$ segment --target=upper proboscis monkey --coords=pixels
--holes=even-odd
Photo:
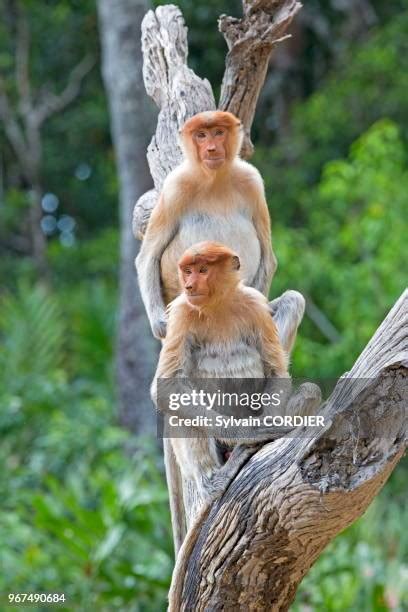
[[[166,336],[165,306],[180,293],[177,274],[177,262],[185,250],[195,243],[207,240],[218,241],[233,249],[240,257],[243,282],[267,295],[272,277],[277,265],[271,243],[271,227],[262,179],[256,168],[238,157],[242,141],[242,128],[240,120],[229,112],[207,111],[196,115],[186,122],[180,132],[181,145],[184,153],[184,161],[167,176],[157,205],[153,209],[139,254],[136,261],[140,288],[153,333],[158,339]]]

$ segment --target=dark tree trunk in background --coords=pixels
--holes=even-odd
[[[133,238],[131,224],[133,207],[139,196],[152,186],[149,170],[146,159],[146,149],[152,128],[153,110],[145,93],[142,74],[141,31],[141,22],[146,12],[150,7],[147,0],[98,0],[98,8],[103,60],[103,76],[109,100],[112,134],[116,155],[120,186],[120,299],[116,354],[116,364],[120,423],[137,433],[152,433],[156,424],[149,394],[149,386],[153,377],[158,350],[157,342],[152,338],[138,288],[134,263],[139,244]]]

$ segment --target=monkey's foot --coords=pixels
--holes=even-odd
[[[166,337],[167,327],[167,322],[165,318],[164,317],[160,317],[151,322],[151,326],[152,332],[154,336],[155,337],[160,340],[165,338]]]
[[[301,293],[293,290],[288,290],[279,297],[269,303],[269,309],[278,329],[279,337],[284,348],[290,355],[296,336],[297,329],[303,317],[305,309],[305,300]]]
[[[230,483],[236,476],[243,465],[249,460],[251,456],[257,452],[262,444],[247,446],[239,443],[232,451],[227,461],[223,467],[213,475],[207,484],[206,488],[213,502],[224,493]]]

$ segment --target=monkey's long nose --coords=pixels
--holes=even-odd
[[[187,291],[189,291],[194,292],[196,288],[197,283],[197,279],[195,276],[195,274],[192,274],[188,279],[186,282],[185,287]]]

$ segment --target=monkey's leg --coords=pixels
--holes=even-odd
[[[305,299],[299,292],[292,290],[288,290],[279,297],[269,303],[269,308],[277,327],[280,340],[285,351],[290,355],[295,341],[298,327],[303,317],[305,309]]]

